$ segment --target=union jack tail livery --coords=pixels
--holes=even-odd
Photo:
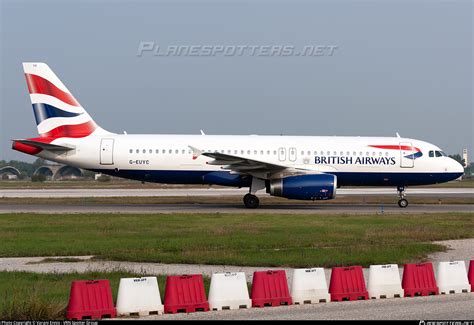
[[[37,126],[39,136],[42,138],[43,142],[50,142],[58,138],[80,138],[88,136],[93,133],[98,134],[102,134],[107,133],[96,124],[91,117],[74,97],[72,94],[54,73],[45,63],[23,63],[23,67],[32,104]]]

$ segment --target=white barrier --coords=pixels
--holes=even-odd
[[[326,302],[330,302],[330,296],[328,292],[328,288],[325,276],[324,268],[311,268],[309,269],[295,269],[293,274],[291,294],[294,304],[298,304]]]
[[[124,315],[128,316],[136,314],[141,316],[144,315],[163,314],[164,308],[161,301],[157,279],[156,277],[144,277],[142,278],[124,278],[120,279],[116,307],[118,315]]]
[[[368,289],[369,297],[373,299],[384,298],[395,298],[404,296],[404,292],[402,288],[401,283],[398,265],[394,264],[390,264],[386,265],[371,265],[369,271]]]
[[[208,300],[209,304],[211,310],[235,309],[246,308],[251,308],[252,303],[250,299],[246,280],[245,273],[241,272],[228,272],[224,273],[214,273],[212,274]]]
[[[439,262],[437,270],[437,282],[439,289],[439,294],[444,294],[470,292],[471,288],[468,279],[465,263],[464,261],[455,261],[451,262]]]

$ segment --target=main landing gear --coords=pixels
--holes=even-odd
[[[397,189],[398,195],[400,199],[399,198],[398,204],[400,208],[406,208],[408,205],[408,201],[409,200],[405,199],[405,187],[403,186],[398,186]]]
[[[255,209],[259,207],[259,200],[255,193],[260,190],[265,189],[265,181],[262,179],[258,179],[260,178],[253,177],[249,192],[249,193],[244,196],[243,200],[245,207],[251,209]]]
[[[254,209],[258,208],[259,204],[259,200],[258,197],[250,193],[248,193],[243,197],[243,201],[246,208],[253,209]]]

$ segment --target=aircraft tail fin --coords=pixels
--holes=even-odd
[[[79,138],[88,136],[92,134],[108,134],[110,133],[100,128],[67,88],[48,66],[46,63],[23,63],[23,67],[37,125],[39,137],[53,139],[67,137]]]

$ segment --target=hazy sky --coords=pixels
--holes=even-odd
[[[1,48],[0,159],[30,160],[28,156],[11,150],[10,139],[36,136],[37,132],[21,64],[25,61],[44,61],[50,66],[98,124],[109,131],[135,133],[175,133],[198,134],[201,128],[210,134],[362,135],[394,136],[397,131],[403,136],[429,141],[441,147],[448,153],[459,153],[466,146],[470,151],[470,158],[474,161],[473,134],[473,3],[469,1],[238,1],[1,1]],[[136,55],[141,41],[153,42],[164,48],[174,45],[246,45],[250,46],[283,45],[299,49],[307,45],[326,45],[337,46],[332,56],[209,56],[205,57]]]

